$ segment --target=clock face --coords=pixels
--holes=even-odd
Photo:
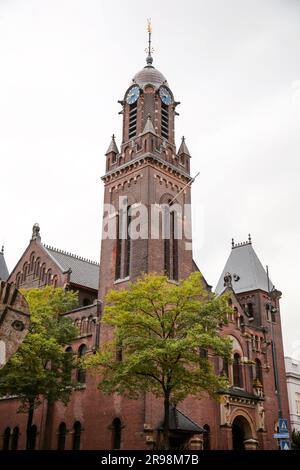
[[[138,86],[133,86],[129,91],[127,95],[126,100],[128,104],[133,104],[138,99],[140,94],[140,90]]]
[[[159,91],[160,97],[163,103],[167,105],[171,104],[172,102],[172,98],[171,94],[167,88],[163,87],[161,87]]]

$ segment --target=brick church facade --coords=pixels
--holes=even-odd
[[[43,244],[38,224],[34,225],[30,243],[8,279],[18,287],[26,288],[50,285],[78,290],[80,307],[64,314],[72,318],[81,333],[70,347],[79,356],[93,353],[110,337],[111,331],[99,324],[104,305],[104,298],[109,289],[124,287],[144,272],[165,273],[174,284],[198,269],[193,259],[188,229],[179,240],[175,235],[176,217],[172,211],[168,220],[168,238],[162,238],[161,228],[158,237],[152,237],[150,216],[147,215],[146,236],[137,238],[120,235],[122,225],[131,221],[145,208],[177,205],[183,212],[191,201],[190,154],[184,139],[177,151],[175,141],[176,101],[165,77],[153,66],[150,48],[146,66],[135,75],[120,104],[123,121],[123,137],[119,151],[114,136],[106,153],[106,172],[102,179],[105,187],[103,233],[110,222],[117,228],[115,237],[103,236],[100,265]],[[197,449],[277,449],[277,441],[272,437],[278,426],[278,417],[289,417],[279,303],[281,293],[274,288],[256,254],[250,238],[242,244],[232,243],[231,252],[216,289],[218,296],[227,290],[230,294],[229,324],[221,327],[222,334],[230,336],[233,343],[232,364],[226,364],[208,354],[216,372],[229,376],[230,388],[220,396],[220,403],[204,396],[200,401],[190,396],[171,411],[170,425],[174,448]],[[67,407],[57,401],[52,411],[51,421],[45,430],[47,403],[43,402],[35,412],[33,428],[35,449],[42,448],[47,434],[47,447],[53,449],[155,449],[163,413],[162,402],[145,392],[138,400],[129,400],[117,395],[105,396],[97,388],[97,378],[90,372],[77,371],[73,378],[77,383]],[[25,448],[26,416],[17,412],[19,398],[11,396],[0,398],[0,433],[4,448]],[[185,223],[189,224],[189,217],[184,217]],[[206,289],[212,288],[203,280]],[[112,212],[107,207],[115,207]]]

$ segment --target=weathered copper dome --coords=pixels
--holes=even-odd
[[[157,90],[161,85],[165,84],[163,85],[169,86],[166,79],[163,74],[151,65],[147,65],[141,70],[137,73],[135,75],[133,79],[131,85],[135,83],[141,87],[143,89],[145,85],[150,84],[154,86]]]

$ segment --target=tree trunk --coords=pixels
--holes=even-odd
[[[35,401],[34,399],[29,401],[29,406],[27,418],[26,438],[26,450],[30,450],[32,446],[32,441],[31,437],[32,433],[32,427],[34,411],[34,405]]]
[[[163,434],[163,450],[169,450],[170,446],[169,437],[169,420],[170,396],[168,392],[166,392],[164,398],[164,415]]]
[[[47,407],[45,423],[43,441],[43,450],[47,450],[51,449],[51,441],[53,426],[54,401],[48,400],[47,403]]]

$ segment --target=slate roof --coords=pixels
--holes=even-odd
[[[182,141],[178,151],[178,155],[182,155],[184,154],[190,156],[190,154],[185,141],[185,137],[182,137]]]
[[[72,270],[70,280],[72,283],[98,290],[99,274],[99,264],[90,260],[85,259],[70,253],[51,247],[47,245],[43,245],[46,250],[55,260],[59,265],[63,271]]]
[[[149,132],[155,135],[156,135],[156,133],[152,122],[151,117],[152,116],[148,115],[145,126],[144,127],[144,131],[143,129],[142,135],[147,133]]]
[[[6,281],[8,279],[9,275],[9,274],[5,260],[4,255],[4,251],[2,246],[2,250],[0,252],[0,280]]]
[[[113,153],[119,154],[119,151],[115,141],[115,136],[113,135],[109,146],[105,154],[106,155],[112,152],[115,152]]]
[[[169,416],[169,430],[172,431],[182,432],[201,433],[206,432],[205,429],[200,426],[182,412],[173,406],[174,407],[170,407]],[[162,429],[164,423],[160,423],[159,429]]]
[[[224,268],[215,290],[216,294],[220,294],[225,290],[224,283],[224,277],[226,273],[230,273],[232,276],[232,287],[235,293],[240,293],[259,289],[268,292],[267,273],[254,250],[251,241],[239,244],[233,244],[232,250]],[[274,286],[270,280],[270,291]]]

